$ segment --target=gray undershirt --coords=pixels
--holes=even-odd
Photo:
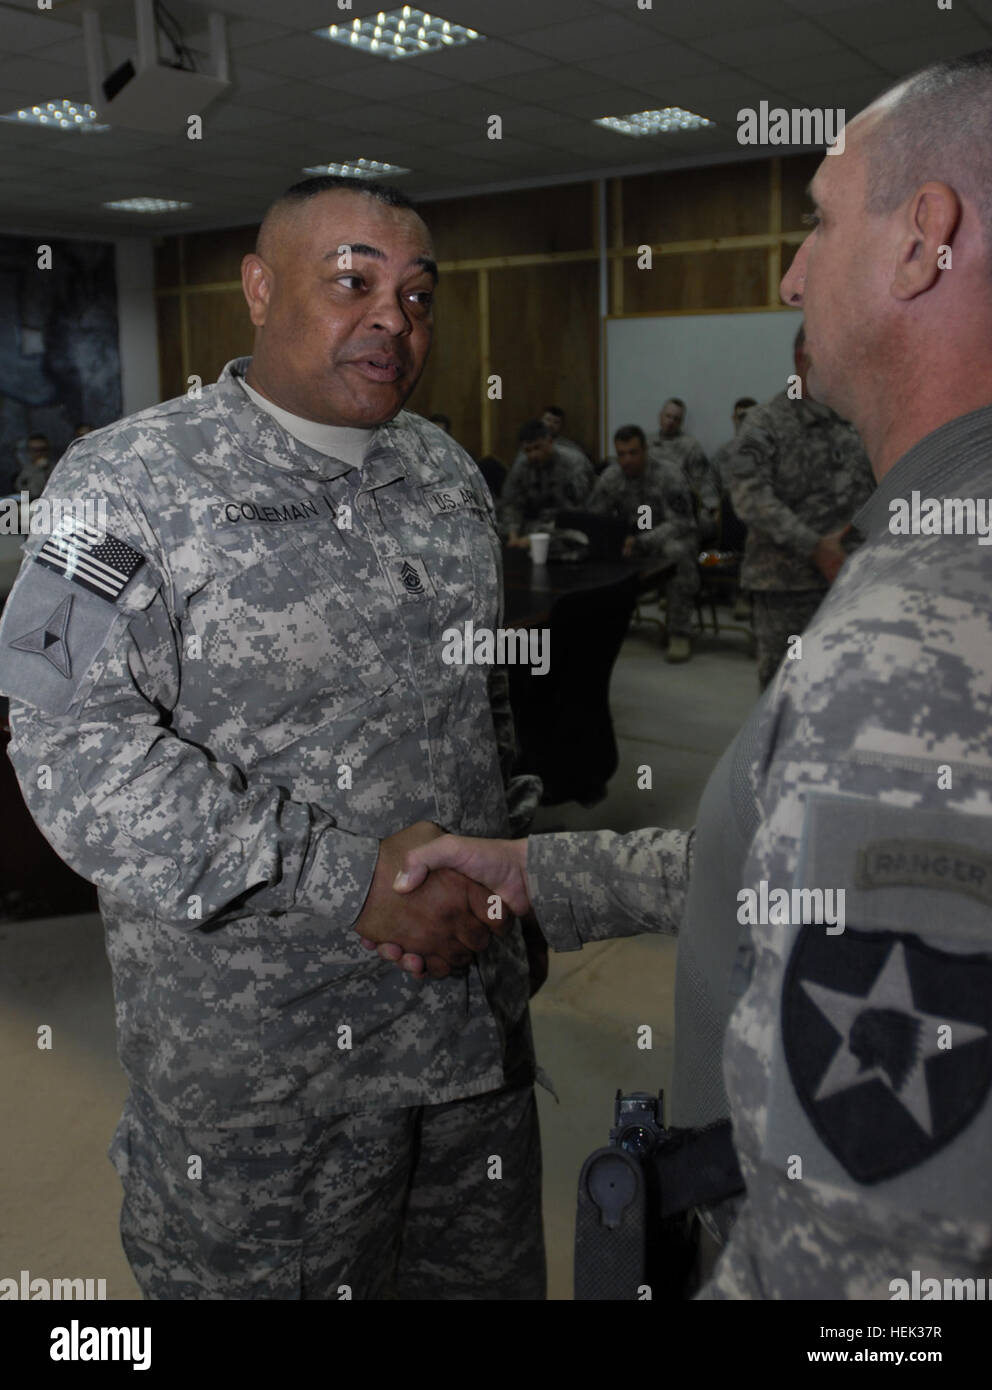
[[[361,468],[367,446],[375,429],[332,426],[298,416],[282,409],[247,383],[242,377],[236,376],[245,392],[256,405],[270,415],[289,433],[309,447],[324,455],[337,459],[356,468]]]

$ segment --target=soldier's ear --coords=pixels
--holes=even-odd
[[[249,309],[251,321],[256,327],[264,325],[272,288],[273,274],[271,267],[256,253],[249,253],[243,259],[241,268],[242,286]]]
[[[948,246],[960,222],[962,210],[959,196],[948,184],[930,180],[917,190],[903,211],[891,290],[893,297],[902,300],[910,300],[933,287],[941,273],[940,249]]]

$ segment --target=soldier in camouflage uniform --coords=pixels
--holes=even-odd
[[[62,534],[33,537],[0,626],[0,687],[11,696],[12,758],[32,814],[63,858],[98,886],[115,989],[120,1056],[132,1089],[110,1153],[125,1185],[121,1236],[140,1287],[149,1298],[543,1298],[544,1278],[527,962],[519,925],[489,923],[485,893],[455,874],[405,919],[390,920],[398,852],[449,827],[476,834],[523,834],[539,798],[537,779],[511,777],[514,740],[504,670],[442,662],[442,632],[467,620],[495,629],[501,621],[500,552],[490,497],[472,461],[446,433],[402,409],[429,351],[435,269],[427,229],[401,194],[322,178],[297,186],[272,208],[242,272],[256,334],[255,357],[232,362],[198,400],[181,397],[87,435],[62,457],[49,491],[106,503],[106,535],[72,524]],[[432,977],[418,985],[363,950],[360,937],[415,943],[433,960]]]
[[[705,545],[711,543],[717,536],[722,488],[719,476],[696,439],[682,430],[686,409],[684,401],[678,398],[671,398],[664,403],[659,415],[659,431],[647,441],[651,458],[673,462],[682,470],[693,497],[701,543]]]
[[[547,406],[541,418],[549,429],[553,437],[556,448],[580,457],[590,462],[587,452],[575,441],[563,434],[565,419],[565,414],[560,406]]]
[[[751,397],[742,397],[735,401],[732,413],[732,421],[734,429],[734,436],[718,448],[713,455],[711,462],[713,468],[720,480],[722,489],[727,490],[727,468],[736,448],[736,442],[749,410],[758,403]]]
[[[668,648],[665,659],[674,663],[689,660],[694,599],[699,587],[698,555],[699,543],[690,494],[681,471],[672,463],[648,458],[644,433],[638,426],[624,426],[614,436],[617,457],[598,478],[586,510],[621,522],[627,533],[623,551],[625,558],[650,559],[676,568],[662,585],[667,607]]]
[[[553,526],[558,512],[582,508],[594,484],[594,475],[591,465],[584,455],[558,448],[548,427],[542,420],[532,420],[522,427],[519,435],[522,457],[518,456],[504,484],[499,503],[500,530],[510,547],[528,548],[528,533]]]
[[[839,568],[857,541],[844,533],[855,511],[875,487],[870,465],[856,430],[827,406],[807,397],[806,384],[809,363],[801,327],[795,342],[795,365],[799,383],[750,411],[726,467],[733,508],[748,528],[741,578],[741,586],[752,593],[760,689],[766,688],[786,653],[791,638],[803,633]],[[803,397],[793,400],[791,391],[800,389]]]
[[[800,247],[781,289],[786,302],[805,310],[812,360],[809,385],[860,428],[880,484],[855,517],[866,541],[844,566],[805,634],[803,659],[785,663],[710,780],[695,833],[658,830],[551,835],[498,845],[444,838],[409,855],[402,889],[417,885],[425,867],[454,866],[484,882],[518,912],[532,905],[551,944],[565,946],[625,931],[682,929],[678,960],[700,924],[691,901],[712,877],[724,882],[720,983],[740,996],[724,1044],[724,1078],[748,1197],[704,1299],[975,1298],[992,1265],[992,862],[992,642],[987,553],[966,515],[988,497],[992,446],[992,260],[988,230],[992,50],[936,65],[897,87],[846,127],[845,151],[824,160],[812,184],[820,225]],[[842,931],[799,903],[744,919],[729,886],[736,880],[738,905],[772,894],[845,894]],[[937,499],[941,528],[912,522],[913,495]],[[722,783],[732,798],[731,836],[721,832]]]

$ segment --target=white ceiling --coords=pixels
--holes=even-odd
[[[738,108],[759,105],[843,107],[849,117],[896,79],[938,57],[992,45],[992,0],[954,0],[950,11],[929,0],[656,0],[648,11],[635,0],[437,0],[437,14],[485,33],[487,42],[392,63],[312,37],[310,29],[396,6],[359,0],[343,15],[335,0],[165,0],[195,49],[207,52],[205,15],[210,7],[227,15],[234,91],[205,111],[203,141],[122,130],[86,135],[0,123],[0,226],[11,229],[111,236],[248,224],[309,165],[366,156],[413,169],[396,184],[421,199],[744,157],[736,138]],[[54,0],[51,12],[39,11],[36,0],[0,0],[0,113],[54,98],[88,99],[80,0]],[[593,117],[679,104],[718,122],[716,129],[634,140],[589,124]],[[131,0],[87,0],[102,13],[109,70],[134,52]],[[142,195],[192,202],[190,211],[143,218],[106,211],[101,202]],[[502,117],[503,141],[488,140],[485,122],[494,113]]]

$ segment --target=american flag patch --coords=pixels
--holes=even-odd
[[[131,578],[144,562],[144,557],[124,542],[104,532],[99,532],[75,518],[64,517],[58,529],[48,538],[35,558],[36,562],[61,574],[69,580],[114,603]]]

